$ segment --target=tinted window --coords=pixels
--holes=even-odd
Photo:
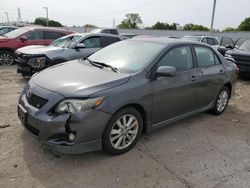
[[[106,29],[102,31],[102,33],[106,33],[111,34],[111,30],[110,29]]]
[[[216,65],[215,64],[214,53],[210,49],[202,47],[195,47],[195,51],[197,58],[197,62],[199,67],[206,66]]]
[[[113,29],[112,28],[111,33],[117,35],[118,34],[117,30]]]
[[[86,48],[100,48],[101,46],[100,37],[92,37],[88,38],[81,42],[85,44]]]
[[[205,43],[209,43],[208,42],[207,38],[203,38],[201,42]]]
[[[43,39],[43,35],[42,31],[32,31],[26,34],[26,35],[29,41],[30,40],[42,40]]]
[[[43,31],[44,35],[44,39],[52,39],[53,40],[61,37],[67,35],[65,34],[60,32],[48,31]]]
[[[107,46],[114,43],[119,41],[119,39],[114,37],[105,37],[101,38],[103,39],[103,47]]]
[[[218,56],[214,54],[215,61],[216,65],[222,64],[221,63],[221,62],[218,57]]]
[[[193,68],[193,64],[192,57],[191,49],[188,47],[177,47],[179,48],[175,48],[170,51],[165,55],[164,56],[160,61],[158,65],[159,66],[171,66],[176,67],[176,70],[179,71],[183,71],[188,70],[192,68]]]
[[[218,45],[218,41],[216,39],[212,38],[207,38],[208,42],[208,44],[213,45]]]
[[[220,45],[223,46],[229,45],[234,46],[234,44],[233,40],[229,37],[222,37]]]

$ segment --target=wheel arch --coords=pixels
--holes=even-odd
[[[126,104],[122,106],[121,105],[118,109],[117,108],[113,114],[125,108],[130,107],[134,108],[141,114],[143,121],[143,132],[147,132],[147,125],[148,115],[146,111],[142,105],[137,103],[128,103],[130,104]]]
[[[228,88],[230,93],[229,92],[229,96],[231,99],[232,89],[232,84],[229,82],[228,82],[224,84],[225,85],[223,86]]]

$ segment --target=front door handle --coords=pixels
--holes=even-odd
[[[224,73],[224,70],[222,69],[220,69],[219,73],[222,74]]]
[[[190,80],[192,81],[196,81],[198,78],[198,76],[194,75],[192,75]]]

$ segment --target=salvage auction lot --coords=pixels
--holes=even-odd
[[[40,147],[40,143],[26,131],[21,125],[16,113],[19,94],[26,83],[26,80],[16,74],[16,66],[10,67],[0,67],[0,145],[0,187],[106,187],[110,188],[115,187],[250,187],[250,81],[244,80],[239,80],[236,89],[236,93],[231,100],[225,113],[220,116],[215,116],[208,113],[203,113],[199,115],[189,118],[159,129],[148,135],[143,135],[136,147],[130,151],[120,156],[112,156],[108,155],[103,152],[96,152],[77,155],[61,155],[53,154]]]

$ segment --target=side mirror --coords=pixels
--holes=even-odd
[[[28,40],[27,36],[21,36],[19,39],[23,42]]]
[[[83,43],[77,43],[75,46],[76,49],[81,48],[86,48],[85,44]]]
[[[155,75],[157,77],[174,77],[176,74],[176,68],[172,66],[161,66],[157,68]]]
[[[233,49],[235,47],[231,46],[233,45],[227,44],[225,47],[229,49]]]

